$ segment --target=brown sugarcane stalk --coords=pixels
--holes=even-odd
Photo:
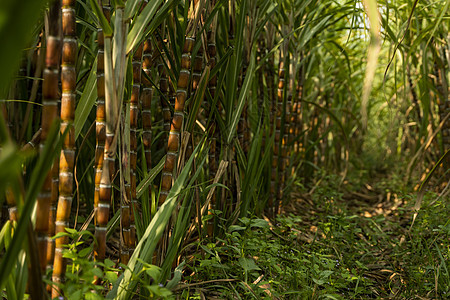
[[[140,95],[142,60],[142,56],[143,46],[141,45],[136,50],[133,56],[132,66],[133,68],[133,81],[132,92],[130,102],[130,173],[130,182],[125,184],[127,199],[121,203],[121,217],[123,241],[124,243],[121,248],[121,259],[122,263],[127,264],[130,256],[134,250],[136,235],[134,213],[137,209],[136,192],[136,174],[137,152],[137,134],[136,136],[138,119],[138,102]]]
[[[60,158],[59,169],[59,195],[55,226],[55,233],[64,232],[66,227],[69,227],[69,220],[73,195],[73,187],[74,177],[73,173],[75,156],[75,138],[73,122],[74,122],[76,94],[76,71],[75,67],[77,52],[75,9],[76,0],[62,0],[62,20],[63,42],[62,60],[61,67],[62,96],[61,101],[61,132],[68,131],[63,142]],[[53,274],[52,278],[54,282],[63,282],[66,265],[63,255],[63,245],[68,243],[68,235],[55,240],[55,254]],[[60,292],[57,288],[52,291],[52,297],[60,296]]]
[[[298,81],[297,81],[295,94],[291,97],[292,99],[292,108],[291,106],[292,111],[290,121],[290,138],[289,142],[292,148],[293,153],[296,153],[297,149],[294,144],[295,138],[299,137],[298,136],[297,131],[297,121],[300,116],[298,115],[297,114],[299,102],[298,96],[298,91],[299,85]]]
[[[172,107],[172,110],[175,104],[176,93],[174,85],[171,77],[168,77],[168,94],[167,92],[168,100],[168,104],[170,104],[166,107],[169,108],[170,116],[169,120],[172,120],[173,116],[173,112],[171,109]],[[167,115],[169,115],[168,113]],[[170,129],[170,126],[169,127]],[[170,130],[169,131],[170,133]]]
[[[245,141],[244,137],[245,125],[245,113],[247,104],[244,104],[244,107],[239,119],[237,131],[237,135],[239,143],[242,149],[244,149],[244,145]],[[244,61],[244,65],[240,72],[237,85],[238,87],[238,94],[239,94],[242,87],[247,66],[245,62]]]
[[[31,139],[28,143],[22,146],[21,151],[28,151],[36,148],[36,145],[40,145],[39,144],[41,140],[42,129],[37,130]]]
[[[441,63],[440,67],[436,62],[434,66],[435,83],[437,91],[436,100],[437,100],[439,116],[441,122],[450,111],[450,100],[448,96],[449,94],[448,92],[447,81],[445,77],[445,64]],[[450,122],[448,119],[444,124],[442,128],[442,138],[443,154],[450,148]],[[450,162],[450,158],[448,161]]]
[[[42,92],[43,96],[42,123],[42,127],[40,151],[42,151],[49,132],[50,127],[57,118],[59,94],[58,87],[59,69],[61,54],[60,25],[60,1],[55,1],[50,7],[48,19],[49,23],[47,35],[47,43],[45,66],[43,74],[43,83]],[[49,222],[51,198],[52,180],[51,171],[46,176],[44,184],[37,198],[36,219],[35,231],[37,235],[37,243],[40,265],[42,273],[45,274],[47,262],[47,239],[49,232]]]
[[[296,116],[295,125],[295,136],[297,137],[301,135],[302,129],[303,120],[302,119],[302,107],[301,103],[303,95],[303,68],[302,64],[299,68],[299,72],[296,90],[296,98],[295,96],[296,109],[294,115]],[[302,152],[302,149],[303,145],[301,141],[301,139],[297,139],[296,144],[296,148],[298,152]],[[303,62],[303,54],[301,54],[300,57],[300,61]]]
[[[6,201],[8,205],[8,207],[9,221],[13,222],[14,221],[18,222],[18,213],[16,200],[13,192],[11,188],[7,188],[6,191]]]
[[[100,183],[102,172],[105,144],[106,135],[105,110],[105,74],[104,65],[105,61],[104,44],[104,37],[102,28],[98,28],[97,33],[98,52],[97,55],[97,99],[96,122],[96,141],[95,160],[94,164],[95,168],[95,180],[94,203],[94,210],[96,214],[99,201]],[[110,10],[109,1],[103,1],[102,8],[104,14],[109,21],[110,18]],[[95,223],[98,221],[94,217]]]
[[[190,94],[195,94],[196,89],[197,90],[199,82],[200,82],[201,74],[203,67],[203,61],[204,55],[203,50],[203,46],[201,45],[196,54],[195,58],[194,58],[192,74],[192,93]]]
[[[195,95],[196,92],[202,75],[204,55],[203,44],[201,44],[199,48],[193,61],[192,74],[192,78],[190,95]],[[187,161],[190,157],[192,155],[194,143],[194,133],[192,132],[189,138],[187,145],[184,159]],[[189,107],[188,109],[188,114],[189,112]]]
[[[164,57],[163,53],[162,46],[160,46],[160,55],[158,59],[158,63],[157,67],[160,78],[159,81],[160,96],[159,94],[163,115],[163,128],[165,135],[170,131],[171,113],[170,108],[168,103],[169,99],[169,82],[166,69],[164,65]]]
[[[191,53],[194,43],[194,38],[190,37],[186,37],[183,49],[183,52],[181,60],[181,69],[177,84],[177,90],[176,94],[174,114],[171,126],[168,140],[167,153],[161,180],[161,190],[159,200],[160,206],[166,199],[169,191],[172,185],[173,172],[177,159],[179,148],[181,127],[183,122],[185,101],[187,97],[187,89],[189,84],[191,60]]]
[[[277,183],[279,185],[274,192],[276,199],[274,206],[274,213],[276,214],[278,210],[279,203],[282,195],[280,195],[282,188],[280,183],[282,182],[281,178],[279,171],[279,166],[281,165],[282,159],[280,159],[280,156],[282,149],[280,149],[281,143],[280,144],[281,134],[281,124],[283,107],[284,85],[284,78],[285,74],[284,63],[284,57],[282,54],[280,57],[278,79],[277,99],[276,112],[276,121],[275,119],[276,126],[275,131],[274,150],[272,164],[272,172],[271,177],[272,181]],[[274,187],[275,189],[276,183]]]
[[[144,149],[144,153],[146,162],[147,173],[149,173],[151,169],[152,165],[151,151],[152,137],[152,124],[151,107],[153,95],[153,90],[152,83],[148,80],[146,76],[142,76],[142,80],[143,86],[141,99],[142,103],[142,119],[143,133],[142,137]],[[151,40],[147,39],[144,43],[143,54],[143,58],[142,67],[145,74],[151,79],[152,55],[152,47]],[[150,184],[148,190],[149,197],[150,203],[152,198],[152,191]],[[151,208],[151,202],[149,206]]]
[[[217,83],[217,76],[215,75],[211,77],[208,83],[208,89],[211,96],[212,101],[209,105],[209,115],[211,116],[210,127],[208,131],[211,136],[211,147],[209,153],[209,178],[211,182],[213,181],[217,172],[216,144],[218,131],[217,133],[216,130],[215,116],[213,116],[213,109],[212,105],[214,101]],[[216,46],[215,39],[217,18],[215,17],[212,24],[211,29],[207,35],[208,43],[207,48],[207,52],[209,59],[209,64],[211,69],[215,68],[216,62]],[[217,193],[215,191],[212,195],[209,205],[208,214],[213,215],[212,211],[216,209],[216,197]],[[207,226],[207,230],[208,236],[212,237],[214,233],[214,218],[209,218]],[[211,1],[210,10],[215,6],[215,0]]]
[[[50,201],[49,222],[49,228],[47,240],[48,241],[47,250],[47,269],[52,270],[54,261],[55,249],[55,240],[52,239],[56,232],[56,220],[57,208],[56,206],[58,201],[59,193],[59,156],[54,162],[51,170],[52,180],[51,197]],[[50,285],[46,286],[49,293],[51,290],[51,286]]]
[[[288,177],[287,171],[287,167],[289,163],[288,158],[289,153],[288,142],[289,138],[290,116],[290,112],[292,101],[292,95],[288,94],[285,109],[285,125],[283,133],[282,144],[281,155],[280,170],[279,197],[279,201],[278,205],[280,205],[283,198],[283,190],[285,186],[287,175]]]
[[[95,237],[97,242],[94,249],[94,256],[96,260],[103,261],[106,253],[106,233],[109,216],[110,207],[112,192],[112,177],[115,171],[115,154],[117,141],[115,139],[116,125],[119,113],[118,94],[115,88],[114,72],[112,54],[112,36],[104,35],[104,53],[105,81],[105,122],[106,134],[103,158],[102,172],[99,187],[99,202],[97,207],[96,220]]]
[[[274,63],[274,58],[272,54],[268,59],[264,72],[267,80],[267,91],[269,106],[269,119],[270,135],[272,135],[274,128],[276,113],[276,99],[274,91],[275,89],[275,85],[274,72],[275,68]],[[274,201],[275,197],[276,183],[276,174],[273,167],[274,162],[272,158],[272,165],[271,169],[269,193],[269,197],[267,205],[267,211],[269,216],[273,216]],[[275,30],[273,25],[269,23],[266,28],[267,34],[266,49],[272,49],[274,42],[274,34]],[[275,144],[273,148],[275,148]]]

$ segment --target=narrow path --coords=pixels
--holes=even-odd
[[[366,184],[357,191],[348,184],[342,188],[343,193],[337,192],[334,188],[323,185],[312,194],[298,192],[293,194],[294,201],[284,209],[284,216],[298,215],[301,220],[291,229],[296,231],[299,239],[306,243],[302,246],[321,254],[325,253],[336,260],[334,272],[346,270],[353,275],[347,278],[348,285],[343,289],[336,289],[344,299],[355,298],[436,299],[446,299],[449,292],[449,274],[447,270],[449,245],[449,209],[444,201],[427,206],[437,196],[432,194],[428,195],[415,223],[411,230],[412,210],[415,200],[415,194],[403,194],[397,191],[390,191],[385,187],[386,183],[380,184],[379,179],[372,184]],[[325,282],[318,290],[327,290]],[[346,278],[345,274],[343,278],[335,277],[336,282]],[[332,275],[328,283],[332,285]]]

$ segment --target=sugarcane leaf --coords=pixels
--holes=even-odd
[[[223,66],[229,62],[229,57],[233,54],[233,50],[230,46],[227,51],[220,59],[216,64],[213,69],[212,69],[210,74],[210,78],[214,77],[219,71],[223,71]]]
[[[211,28],[211,24],[219,11],[219,10],[223,5],[229,1],[227,0],[219,0],[215,5],[214,7],[208,15],[201,27],[201,30],[198,31],[196,35],[196,40],[199,40],[204,31],[209,29]]]
[[[10,220],[7,220],[5,224],[3,226],[0,232],[0,251],[1,251],[5,248],[6,250],[9,241],[8,241],[11,235],[11,231],[12,229]]]
[[[447,12],[449,11],[450,1],[445,1],[445,7],[441,9],[440,13],[437,19],[434,23],[434,26],[432,31],[430,35],[429,33],[429,38],[427,42],[427,46],[431,41],[437,29],[442,22],[443,19]]]
[[[96,90],[97,76],[96,69],[97,68],[93,67],[86,82],[84,89],[75,111],[75,118],[74,122],[75,134],[75,140],[77,139],[94,105],[97,98],[97,88]],[[93,63],[94,67],[97,63],[97,57]]]
[[[130,53],[141,41],[144,37],[146,31],[151,31],[155,29],[158,24],[151,19],[155,19],[159,21],[163,20],[162,16],[166,17],[168,12],[172,7],[175,1],[180,1],[178,0],[169,0],[163,4],[155,18],[154,17],[156,13],[162,2],[162,0],[155,0],[148,3],[143,10],[136,19],[136,20],[127,37],[127,41],[126,54]],[[146,27],[151,24],[148,28]]]
[[[250,89],[254,74],[255,60],[254,56],[255,54],[253,50],[252,52],[249,66],[245,75],[245,79],[240,92],[236,109],[233,110],[233,114],[230,123],[227,127],[228,131],[226,140],[228,144],[230,143],[233,138],[241,114],[245,103],[247,94]]]
[[[210,66],[207,66],[204,70],[201,78],[199,82],[198,88],[195,93],[192,108],[190,111],[189,118],[187,124],[186,129],[188,132],[192,132],[193,128],[193,126],[197,118],[197,115],[204,98],[207,85],[209,78],[210,70]]]
[[[136,14],[137,10],[140,6],[142,1],[140,0],[128,0],[125,5],[125,12],[124,17],[125,15],[125,20],[127,20],[131,18]]]
[[[21,169],[21,165],[25,158],[24,154],[17,151],[17,147],[10,141],[2,145],[2,149],[0,153],[0,191],[4,196],[8,184],[14,184],[15,180],[19,174],[19,170]],[[1,196],[0,205],[3,198]]]
[[[152,19],[148,26],[146,35],[153,34],[156,29],[167,17],[174,7],[178,4],[180,0],[175,0],[175,2],[173,3],[168,1],[159,9],[157,13]]]
[[[144,192],[153,181],[157,175],[161,172],[164,166],[165,160],[166,157],[164,156],[157,165],[158,166],[153,167],[143,180],[140,182],[136,189],[136,195],[138,199],[142,196]]]
[[[99,23],[103,31],[104,36],[107,37],[111,37],[113,33],[113,31],[100,6],[95,0],[90,0],[91,6],[93,9],[93,11],[97,17],[99,21]]]
[[[77,1],[77,3],[83,7],[85,12],[89,16],[92,21],[93,24],[89,23],[88,21],[84,20],[78,15],[77,16],[77,22],[84,25],[89,28],[94,32],[96,32],[98,27],[99,27],[98,20],[97,16],[93,13],[89,6],[89,4],[82,1]],[[80,42],[80,40],[77,41]]]
[[[0,65],[2,70],[0,73],[0,98],[5,91],[15,70],[18,66],[19,61],[23,54],[22,50],[29,41],[35,25],[42,16],[47,0],[27,0],[23,1],[9,0],[0,0],[0,40],[3,46],[0,49]]]
[[[196,171],[194,175],[190,178],[189,184],[183,189],[189,192],[184,196],[183,204],[181,205],[171,238],[170,239],[168,248],[165,257],[164,261],[161,267],[162,271],[159,280],[160,284],[166,282],[172,269],[172,266],[182,242],[185,234],[189,227],[190,222],[191,218],[192,196],[193,191],[192,188],[202,170],[207,157],[207,151],[201,151],[199,155],[203,157],[196,157],[197,164],[200,160],[200,163],[196,167]]]
[[[248,212],[249,206],[252,198],[248,196],[254,188],[262,185],[258,185],[261,173],[263,169],[259,166],[261,166],[261,152],[263,132],[261,130],[259,125],[258,128],[253,138],[250,146],[250,150],[248,156],[247,166],[245,170],[245,175],[242,186],[242,192],[241,213],[241,217],[245,216]]]
[[[24,297],[26,290],[28,274],[28,267],[25,258],[25,252],[22,252],[19,259],[20,264],[17,264],[16,273],[15,283],[15,287],[18,297],[18,299],[22,299],[26,298]]]
[[[199,144],[195,149],[193,154],[188,161],[170,190],[166,200],[158,210],[150,223],[147,227],[134,252],[128,263],[127,268],[123,274],[119,278],[114,285],[112,290],[107,295],[107,299],[130,299],[134,294],[134,290],[138,282],[133,278],[133,274],[139,274],[144,264],[138,260],[146,262],[151,262],[153,254],[158,242],[162,235],[176,205],[179,196],[188,178],[195,155],[199,148]]]
[[[6,287],[6,291],[7,299],[15,300],[19,300],[17,294],[14,284],[14,278],[16,274],[14,271],[11,275],[10,273],[9,275]]]

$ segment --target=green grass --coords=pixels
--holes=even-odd
[[[405,299],[421,297],[428,298],[445,298],[449,291],[449,275],[447,267],[449,258],[450,208],[443,200],[429,205],[438,195],[428,193],[414,225],[410,231],[415,194],[396,192],[395,181],[387,182],[382,180],[372,183],[377,190],[368,191],[358,198],[350,182],[339,191],[332,184],[337,181],[335,176],[327,176],[316,189],[313,196],[308,196],[306,190],[300,190],[278,218],[271,223],[259,218],[243,218],[227,232],[224,238],[197,245],[197,251],[188,258],[184,276],[185,289],[181,293],[183,299],[200,299],[201,294],[207,297],[253,299],[272,298],[268,295],[280,299],[361,299],[388,298]]]

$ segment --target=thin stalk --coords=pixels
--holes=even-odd
[[[208,132],[211,136],[211,142],[209,154],[209,178],[211,182],[213,181],[217,172],[217,159],[216,155],[217,149],[217,139],[218,131],[216,127],[215,117],[219,117],[214,115],[214,110],[213,106],[217,83],[217,75],[213,75],[208,82],[208,90],[211,96],[211,103],[209,103],[209,109],[210,125]],[[211,30],[207,32],[207,52],[209,60],[209,65],[212,70],[216,64],[216,36],[217,18],[215,16],[211,26]],[[216,208],[216,192],[213,192],[208,209],[208,214],[211,215]],[[214,233],[214,224],[215,218],[210,218],[208,221],[207,230],[208,236],[212,237]],[[210,2],[210,11],[215,5],[215,0]]]
[[[130,124],[129,136],[130,142],[130,154],[129,158],[130,164],[130,182],[126,184],[125,189],[126,188],[127,201],[123,201],[121,205],[122,212],[121,214],[123,238],[124,244],[122,247],[121,259],[122,263],[127,264],[130,256],[134,249],[136,237],[136,233],[134,216],[134,212],[137,211],[136,190],[136,173],[137,151],[137,134],[136,136],[138,117],[138,101],[140,94],[142,59],[142,54],[143,48],[141,44],[136,50],[133,56],[132,66],[133,68],[133,83],[131,97],[129,106]]]
[[[152,84],[145,75],[142,79],[143,86],[141,99],[142,103],[142,122],[143,130],[142,139],[144,148],[144,152],[146,163],[146,167],[147,175],[150,171],[152,166],[151,143],[152,145],[152,121],[151,108],[153,96],[153,89]],[[147,39],[144,43],[142,68],[146,75],[151,79],[152,55],[152,47],[151,40]],[[148,207],[151,209],[152,189],[150,184],[148,190],[149,200],[150,202]]]
[[[96,123],[96,141],[95,160],[94,164],[95,168],[95,180],[94,203],[94,211],[96,215],[99,200],[100,182],[102,175],[102,170],[105,147],[106,131],[106,126],[105,122],[106,118],[105,113],[105,65],[104,36],[102,28],[98,28],[97,43],[98,43],[97,64],[97,100]],[[103,1],[102,8],[107,20],[110,20],[110,9],[109,1]],[[96,224],[96,217],[95,222]]]
[[[283,176],[280,172],[279,166],[283,163],[283,158],[280,159],[280,155],[283,149],[279,149],[282,147],[281,140],[281,128],[283,108],[284,88],[285,75],[284,60],[284,54],[285,53],[281,52],[279,64],[278,81],[276,113],[276,118],[275,122],[276,124],[275,133],[274,148],[272,164],[272,173],[271,177],[272,181],[276,182],[275,186],[277,186],[275,191],[276,200],[274,206],[274,213],[276,214],[278,210],[282,196],[282,180],[281,176]]]
[[[299,68],[299,73],[297,82],[295,102],[296,104],[295,117],[296,115],[295,128],[295,136],[297,137],[301,134],[303,125],[302,114],[302,107],[301,103],[303,98],[303,85],[304,79],[303,69],[304,71],[303,64],[304,62],[303,53],[300,54],[300,59],[301,65]],[[297,139],[296,145],[297,151],[301,153],[303,151],[302,149],[303,145],[301,141],[301,139]]]
[[[167,141],[167,133],[170,131],[171,113],[168,103],[169,99],[169,83],[166,69],[164,65],[164,53],[162,49],[162,44],[159,48],[160,50],[160,54],[158,59],[158,63],[157,67],[159,75],[159,84],[160,96],[159,94],[163,115],[163,129],[165,133],[164,135],[165,139],[163,140]]]

